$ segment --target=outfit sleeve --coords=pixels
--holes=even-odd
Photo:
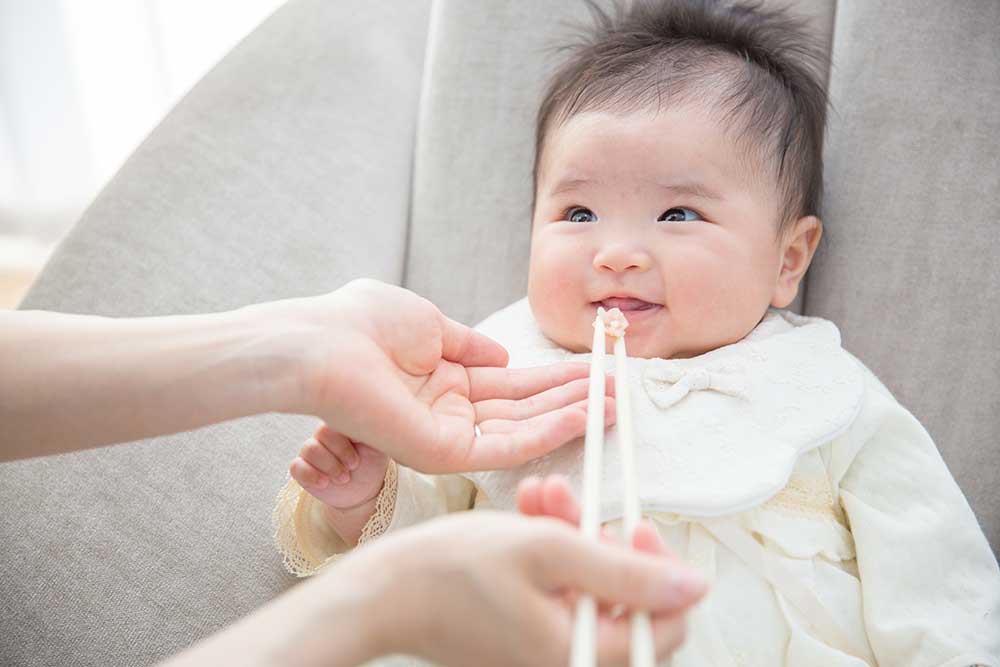
[[[471,481],[458,475],[425,475],[390,461],[383,486],[377,498],[373,514],[363,528],[358,542],[359,546],[377,538],[385,533],[401,529],[445,513],[471,509],[475,499],[476,487]],[[298,577],[311,576],[349,552],[351,548],[328,524],[324,516],[324,504],[307,492],[290,476],[278,494],[272,516],[275,541],[287,570]]]
[[[880,386],[870,383],[866,402],[859,419],[859,433],[846,447],[855,450],[843,459],[843,475],[839,482],[840,499],[853,533],[862,590],[865,627],[878,664],[917,667],[965,667],[976,664],[1000,667],[1000,571],[993,553],[971,509],[925,429]]]

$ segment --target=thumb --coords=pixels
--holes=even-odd
[[[483,334],[476,331],[441,314],[440,319],[442,330],[442,357],[446,360],[461,364],[467,367],[487,366],[498,367],[506,367],[508,360],[508,353],[500,344]]]

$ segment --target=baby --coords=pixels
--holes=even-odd
[[[689,616],[687,642],[671,659],[672,666],[737,665],[1000,665],[1000,571],[971,510],[924,429],[865,367],[842,348],[833,323],[788,312],[821,237],[822,147],[827,99],[818,73],[824,62],[800,24],[783,12],[742,5],[689,1],[642,3],[612,17],[594,8],[597,26],[550,82],[538,114],[531,254],[527,297],[491,316],[477,327],[509,349],[512,367],[588,359],[596,309],[620,308],[627,317],[639,495],[644,512],[678,556],[704,571],[713,589]],[[299,453],[275,511],[277,537],[290,570],[309,575],[355,545],[445,512],[476,508],[517,509],[517,485],[525,479],[559,472],[578,490],[582,479],[582,441],[576,441],[520,468],[434,477],[418,474],[323,426]],[[622,497],[615,431],[606,436],[602,519],[613,527],[621,519]]]

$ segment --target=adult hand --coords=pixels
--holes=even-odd
[[[651,554],[588,541],[563,520],[482,511],[450,515],[383,537],[360,548],[327,570],[302,583],[243,620],[170,660],[170,667],[222,664],[345,667],[364,664],[377,657],[394,654],[416,655],[443,667],[547,667],[568,663],[572,628],[572,610],[566,602],[572,593],[591,593],[608,608],[618,605],[650,611],[657,656],[664,657],[679,641],[680,616],[705,593],[705,584],[699,575],[650,548]],[[629,619],[603,614],[598,621],[598,653],[600,665],[628,665]]]
[[[430,473],[515,466],[558,447],[585,432],[586,390],[587,365],[567,364],[523,370],[506,370],[507,353],[498,344],[443,316],[435,306],[405,289],[361,279],[327,295],[272,302],[214,314],[132,318],[113,318],[40,312],[0,311],[0,419],[6,430],[0,460],[56,453],[167,434],[262,412],[293,412],[318,416],[351,441],[366,443],[406,465]],[[482,437],[473,436],[476,423],[481,425]]]
[[[522,480],[517,489],[517,510],[525,516],[548,517],[561,520],[577,528],[581,517],[581,507],[566,477],[559,475],[550,475],[544,478],[529,477]],[[661,556],[668,567],[678,567],[680,562],[664,542],[652,522],[643,519],[636,527],[631,539],[633,549]],[[682,643],[685,633],[685,620],[683,614],[678,614],[672,619],[667,619],[667,632],[658,637],[658,649],[675,649]],[[614,544],[615,540],[610,534],[602,529],[601,538],[605,543]],[[605,604],[599,606],[599,613],[604,614],[615,609]],[[566,599],[572,604],[575,598],[571,595]]]
[[[476,512],[446,517],[371,544],[337,566],[346,568],[338,576],[347,576],[353,566],[377,571],[383,599],[378,614],[384,615],[380,646],[393,652],[416,654],[440,665],[520,666],[568,664],[573,620],[572,594],[593,594],[607,611],[617,605],[650,611],[657,657],[666,657],[684,638],[683,612],[703,595],[706,587],[702,578],[671,558],[648,524],[637,535],[637,545],[647,553],[625,550],[619,545],[590,543],[564,521],[552,518],[530,518],[504,513]],[[602,613],[598,624],[598,656],[600,665],[628,665],[630,638],[629,617]],[[353,576],[369,582],[368,576],[356,571]]]
[[[370,280],[357,280],[326,296],[282,302],[296,322],[308,324],[314,334],[303,343],[302,388],[304,410],[323,419],[344,443],[360,441],[417,470],[436,473],[510,467],[540,456],[585,433],[588,365],[564,364],[528,369],[506,369],[507,353],[498,343],[444,316],[432,303],[404,289]],[[607,398],[606,409],[613,416],[613,398]],[[479,423],[482,435],[476,438],[474,427]]]

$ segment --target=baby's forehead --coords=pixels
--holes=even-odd
[[[701,106],[651,111],[616,112],[612,111],[583,112],[567,118],[548,132],[539,162],[538,183],[542,195],[554,194],[570,185],[599,185],[612,177],[619,182],[686,183],[707,188],[735,187],[772,191],[777,182],[765,151],[748,136]]]

